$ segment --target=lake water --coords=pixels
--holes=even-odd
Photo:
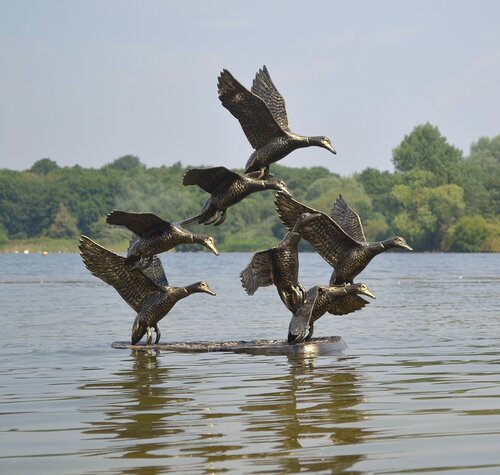
[[[341,335],[349,348],[342,354],[327,356],[294,356],[211,353],[140,352],[110,348],[113,341],[129,339],[134,314],[113,289],[89,274],[78,255],[0,255],[1,366],[0,371],[0,474],[154,474],[170,472],[198,473],[283,473],[306,472],[368,474],[437,473],[500,474],[500,254],[443,254],[387,253],[374,259],[357,280],[367,283],[377,296],[364,310],[344,317],[325,316],[315,324],[315,336]],[[162,341],[214,341],[286,338],[290,317],[273,287],[259,289],[253,297],[246,296],[237,277],[250,259],[250,254],[179,253],[162,256],[171,285],[183,285],[205,279],[218,295],[196,294],[180,302],[161,323]],[[307,287],[329,281],[330,267],[315,254],[301,254],[301,282]]]

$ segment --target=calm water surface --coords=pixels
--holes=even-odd
[[[280,473],[307,472],[369,474],[435,473],[500,474],[500,255],[389,253],[376,258],[360,277],[378,296],[363,311],[344,317],[324,316],[315,326],[315,336],[341,335],[349,347],[343,355],[302,357],[214,353],[139,352],[111,349],[112,341],[129,339],[134,314],[116,292],[88,273],[78,255],[0,255],[1,364],[0,369],[0,473],[105,474],[208,473]],[[272,287],[261,289],[252,297],[246,296],[237,278],[251,254],[177,254],[163,256],[171,285],[184,285],[204,278],[217,293],[217,298],[200,293],[180,302],[160,324],[163,341],[218,341],[286,337],[289,315]],[[330,269],[316,254],[302,254],[300,279],[306,287],[328,282]]]

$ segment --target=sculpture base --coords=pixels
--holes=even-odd
[[[145,351],[153,349],[158,350],[172,351],[188,353],[211,352],[229,352],[268,355],[301,355],[305,356],[320,355],[329,355],[342,353],[348,346],[340,336],[327,337],[313,338],[309,341],[295,344],[290,344],[285,340],[265,340],[243,341],[215,342],[178,342],[154,344],[146,346],[145,344],[132,345],[127,342],[113,342],[112,347],[116,349],[131,349]]]

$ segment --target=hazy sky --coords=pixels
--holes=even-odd
[[[148,167],[175,163],[243,167],[252,150],[237,121],[221,105],[217,96],[217,76],[222,68],[227,68],[248,88],[257,70],[265,64],[286,101],[291,129],[300,134],[329,136],[337,150],[337,157],[320,148],[300,149],[280,162],[289,166],[326,165],[330,170],[346,175],[370,166],[392,170],[391,151],[416,125],[429,122],[438,127],[447,140],[468,154],[470,143],[482,136],[500,135],[500,1],[306,1],[238,0],[218,1],[89,0],[81,1],[0,0],[0,168],[27,169],[39,158],[49,157],[62,166],[78,164],[87,167],[99,167],[125,154],[136,154]]]

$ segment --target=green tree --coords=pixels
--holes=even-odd
[[[48,236],[52,238],[75,238],[79,235],[79,231],[77,225],[77,220],[63,203],[59,203],[59,208],[55,216],[53,221],[48,230]]]
[[[500,215],[500,135],[491,138],[483,137],[471,145],[470,155],[465,159],[464,163],[463,184],[465,196],[466,207],[468,214],[479,214],[485,217],[490,218]]]
[[[412,185],[397,185],[393,190],[393,195],[399,206],[399,210],[392,221],[393,228],[396,233],[405,236],[416,250],[445,250],[446,245],[445,240],[448,229],[462,216],[464,208],[463,191],[458,185],[444,185],[434,188],[421,186],[417,182]]]
[[[428,123],[418,126],[408,135],[406,135],[400,145],[393,150],[393,156],[392,160],[397,171],[404,173],[417,169],[427,171],[432,173],[436,180],[434,185],[453,183],[458,183],[461,176],[461,166],[463,159],[462,152],[447,142],[446,138],[441,135],[438,128]]]
[[[110,168],[123,171],[131,172],[134,171],[143,170],[147,167],[141,163],[138,157],[133,155],[126,155],[116,159],[110,163],[101,168]]]
[[[48,158],[44,158],[35,162],[30,169],[31,172],[41,176],[44,176],[59,169],[60,168],[55,161]]]

